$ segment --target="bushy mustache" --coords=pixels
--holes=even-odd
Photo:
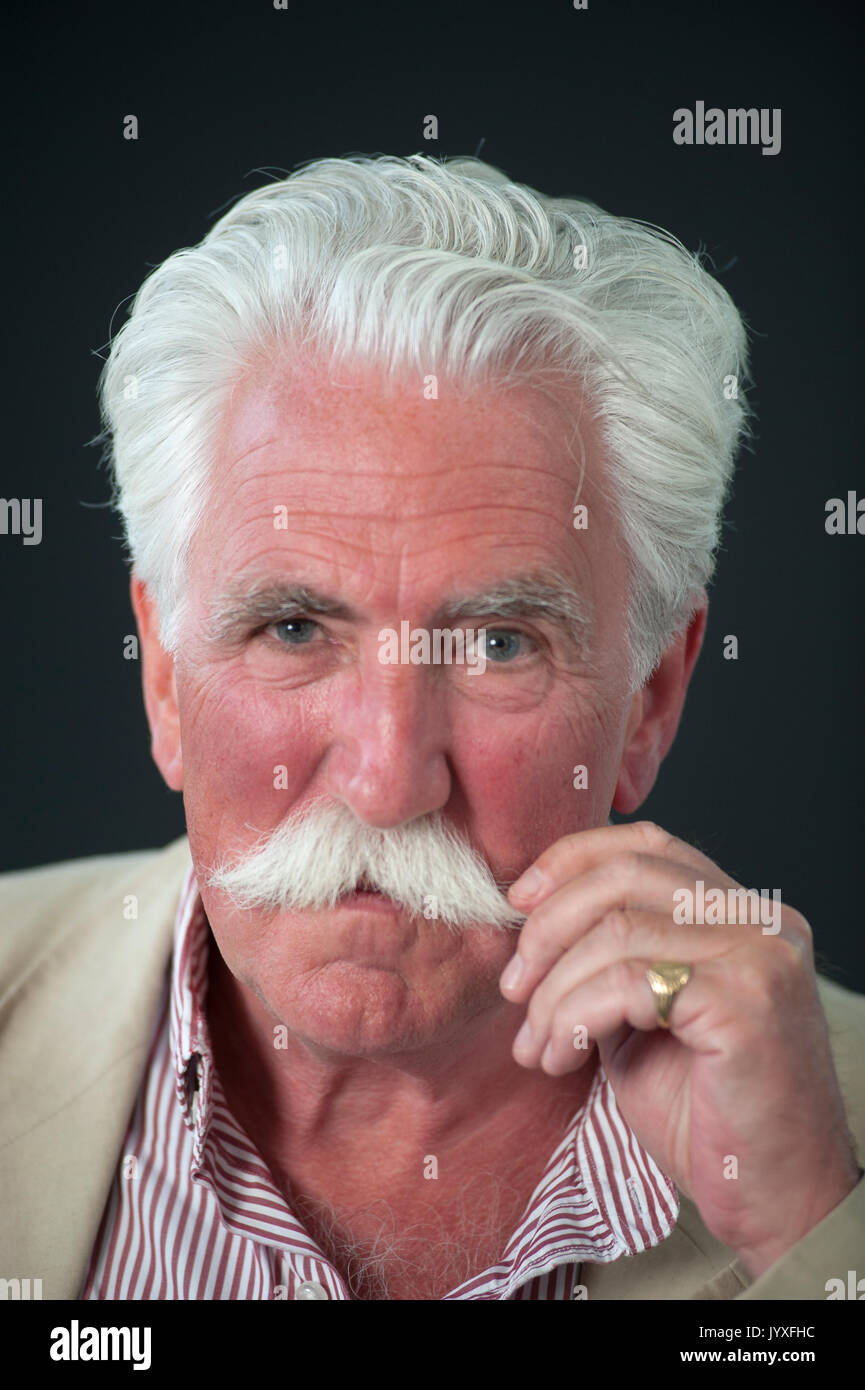
[[[439,921],[456,930],[483,924],[501,929],[521,926],[527,915],[515,911],[504,896],[508,884],[498,884],[483,856],[437,812],[388,830],[364,825],[343,802],[320,802],[291,814],[273,830],[260,836],[252,848],[230,863],[224,859],[215,864],[205,879],[210,887],[224,892],[242,910],[319,910],[334,907],[340,898],[363,887],[387,896],[411,915]]]

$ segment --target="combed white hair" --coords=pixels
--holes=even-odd
[[[110,350],[99,384],[104,432],[130,558],[157,600],[163,646],[176,655],[182,621],[187,551],[206,504],[208,472],[220,417],[235,381],[280,342],[377,364],[387,375],[443,373],[471,386],[536,385],[555,392],[576,423],[583,397],[600,430],[608,454],[608,486],[619,517],[632,580],[628,626],[633,686],[644,682],[713,573],[724,501],[739,444],[751,429],[744,389],[748,351],[745,324],[726,291],[671,234],[638,220],[610,215],[591,202],[546,196],[476,159],[439,160],[419,155],[318,159],[238,200],[197,246],[172,253],[144,282]]]

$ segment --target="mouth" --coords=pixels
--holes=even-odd
[[[353,890],[343,895],[341,902],[346,905],[361,904],[368,906],[376,905],[396,909],[396,905],[391,898],[381,892],[365,874],[357,882]]]

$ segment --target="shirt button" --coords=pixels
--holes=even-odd
[[[294,1296],[296,1300],[328,1300],[328,1295],[324,1287],[319,1283],[315,1281],[307,1281],[302,1283],[298,1286]]]

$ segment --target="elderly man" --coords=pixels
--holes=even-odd
[[[153,756],[169,788],[183,792],[188,836],[158,852],[97,858],[4,877],[4,1276],[42,1278],[44,1296],[96,1299],[824,1299],[851,1268],[865,1273],[861,998],[815,975],[809,925],[792,906],[738,884],[702,854],[652,823],[609,824],[642,805],[673,740],[703,636],[721,506],[747,418],[745,330],[727,294],[673,237],[579,201],[548,198],[481,163],[419,157],[321,160],[240,200],[198,247],[175,253],[146,280],[106,362],[101,395],[128,544]]]

